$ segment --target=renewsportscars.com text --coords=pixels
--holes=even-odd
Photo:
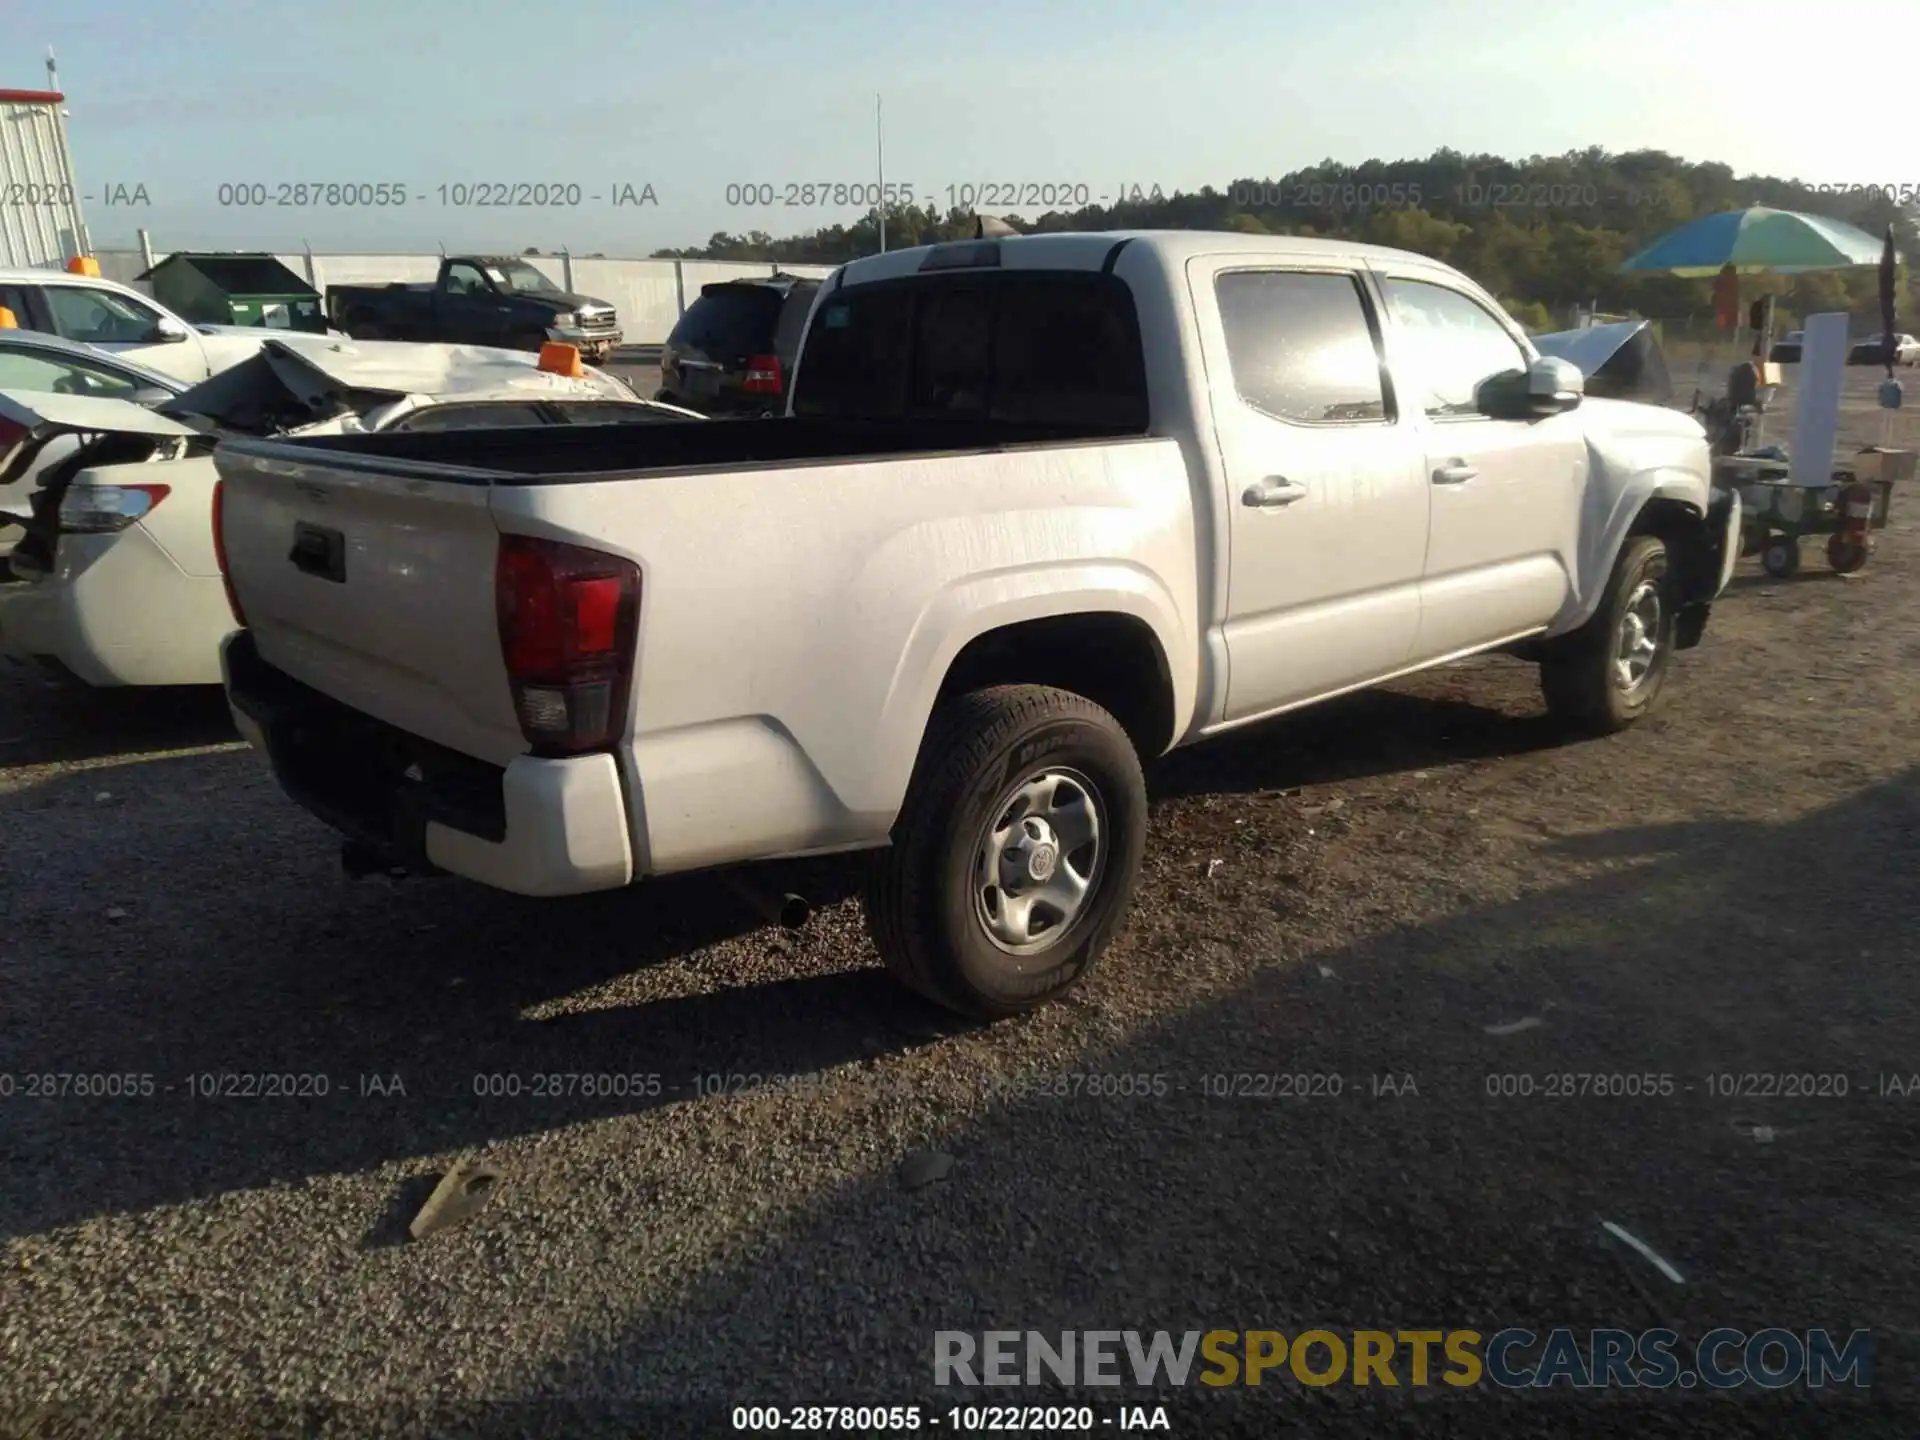
[[[944,1387],[1048,1385],[1091,1386],[1259,1386],[1265,1383],[1368,1386],[1614,1389],[1866,1388],[1871,1382],[1871,1332],[1715,1329],[1689,1342],[1673,1330],[1555,1329],[1541,1332],[1515,1327],[1488,1333],[1470,1329],[1249,1331],[935,1332],[933,1351],[935,1384]]]

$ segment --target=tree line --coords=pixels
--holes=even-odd
[[[1003,217],[1021,233],[1122,229],[1190,229],[1345,238],[1410,250],[1454,264],[1499,296],[1517,318],[1536,329],[1564,322],[1573,306],[1666,319],[1702,319],[1712,314],[1711,281],[1620,272],[1619,263],[1665,233],[1704,214],[1755,204],[1827,215],[1879,235],[1893,222],[1903,255],[1920,248],[1920,209],[1912,195],[1736,173],[1723,163],[1687,161],[1659,150],[1615,154],[1594,149],[1520,160],[1440,149],[1425,159],[1347,164],[1329,160],[1274,178],[1243,178],[1191,192],[1132,194],[1118,203]],[[702,246],[655,251],[656,258],[837,264],[878,250],[880,213],[870,209],[861,219],[792,236],[716,233]],[[1872,267],[1743,280],[1743,294],[1774,293],[1782,321],[1829,309],[1877,316],[1877,276]],[[892,249],[971,235],[973,212],[902,203],[885,207],[886,241]],[[1900,318],[1904,328],[1919,329],[1920,285],[1903,266]]]

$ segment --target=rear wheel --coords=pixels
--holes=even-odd
[[[935,711],[889,848],[876,855],[864,897],[870,930],[890,970],[907,986],[949,1009],[990,1021],[1027,1011],[1065,993],[1083,976],[1122,923],[1144,851],[1147,803],[1139,759],[1126,733],[1108,712],[1081,696],[1041,686],[997,686],[959,695]]]
[[[1867,543],[1850,541],[1840,534],[1834,534],[1828,541],[1826,552],[1831,569],[1840,574],[1850,574],[1858,571],[1867,563],[1871,550]]]
[[[1542,690],[1551,714],[1589,733],[1605,734],[1623,730],[1648,712],[1662,688],[1673,651],[1677,609],[1665,542],[1655,535],[1631,536],[1620,554],[1598,611],[1582,628],[1552,643],[1541,667]]]
[[[356,311],[348,316],[344,326],[349,337],[356,340],[379,340],[385,338],[384,328],[371,311]]]

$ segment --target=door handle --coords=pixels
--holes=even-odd
[[[1245,505],[1258,508],[1277,508],[1291,504],[1307,495],[1306,487],[1281,476],[1269,476],[1248,487],[1243,493],[1242,500]]]
[[[1440,485],[1453,485],[1468,482],[1477,476],[1478,471],[1462,459],[1454,458],[1433,470],[1432,483]]]

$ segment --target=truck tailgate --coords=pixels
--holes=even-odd
[[[405,476],[365,466],[334,467],[325,455],[265,441],[230,440],[214,453],[223,488],[222,525],[228,573],[260,654],[268,663],[342,703],[464,754],[501,765],[526,751],[499,645],[494,584],[498,540],[486,477],[441,466],[439,478],[422,478],[417,464]]]

